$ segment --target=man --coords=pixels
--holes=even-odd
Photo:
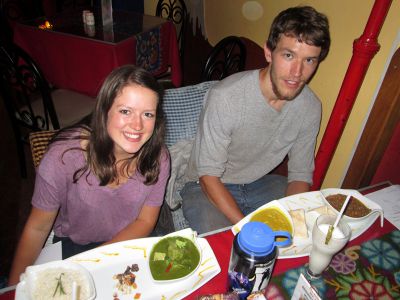
[[[234,224],[263,204],[275,199],[290,195],[309,191],[314,168],[314,155],[316,139],[319,130],[321,114],[321,103],[307,84],[314,74],[319,64],[328,54],[330,43],[328,18],[311,7],[292,7],[280,13],[273,21],[268,39],[264,48],[265,57],[268,64],[264,69],[247,71],[234,74],[213,86],[207,93],[188,167],[187,174],[189,181],[180,193],[183,199],[183,212],[191,227],[199,233],[205,232]],[[283,161],[288,154],[288,177],[268,174]]]

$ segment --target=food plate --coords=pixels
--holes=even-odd
[[[127,299],[134,299],[135,295],[141,299],[180,299],[186,296],[203,285],[219,273],[221,269],[215,256],[211,248],[206,239],[202,238],[197,238],[197,243],[202,253],[200,265],[194,273],[190,276],[177,281],[164,283],[155,282],[152,278],[148,262],[148,257],[154,244],[164,237],[152,237],[121,242],[104,246],[79,254],[68,259],[85,267],[91,273],[95,283],[97,299],[113,299],[117,296],[120,300]],[[127,273],[133,273],[135,277],[135,286],[122,285],[118,290],[118,280],[113,277],[126,271],[127,267],[137,264],[138,269],[136,272],[136,267]],[[170,235],[179,235],[187,237],[193,235],[192,229],[185,229],[176,232]]]
[[[286,211],[298,209],[304,209],[305,213],[315,208],[326,205],[326,203],[323,199],[323,195],[338,193],[346,194],[351,193],[355,197],[372,206],[374,213],[368,215],[368,216],[356,221],[348,222],[352,230],[352,234],[350,240],[352,240],[359,236],[369,228],[375,221],[380,214],[381,218],[381,226],[383,226],[383,211],[381,207],[364,196],[362,196],[357,190],[333,189],[327,189],[325,190],[303,193],[286,197],[277,200]],[[279,248],[279,258],[283,259],[301,257],[309,255],[312,247],[311,232],[308,228],[308,238],[300,238],[294,237],[292,245],[285,247]],[[239,232],[241,227],[250,219],[252,214],[263,208],[261,207],[246,217],[232,227],[232,231],[235,235]]]

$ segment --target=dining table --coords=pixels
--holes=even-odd
[[[157,77],[170,71],[172,84],[178,88],[182,82],[182,74],[176,30],[172,22],[164,18],[137,13],[132,11],[118,10],[112,10],[112,19],[103,25],[102,12],[94,7],[92,11],[94,16],[94,26],[83,22],[83,10],[72,10],[63,12],[50,17],[42,17],[30,20],[16,22],[14,26],[14,42],[26,51],[38,65],[48,82],[55,87],[73,90],[95,98],[106,76],[117,67],[128,64],[134,64],[147,70]]]
[[[378,217],[368,229],[359,236],[351,241],[338,253],[334,256],[329,266],[318,280],[312,282],[312,286],[318,291],[322,299],[400,299],[400,232],[398,228],[384,218],[383,227]],[[221,271],[183,299],[197,299],[201,296],[220,294],[226,294],[228,290],[228,271],[231,249],[234,237],[231,228],[227,227],[220,230],[200,235],[201,237],[206,239],[213,251],[220,267]],[[308,254],[299,257],[287,258],[277,258],[272,275],[265,293],[268,300],[283,299],[291,299],[294,290],[300,275],[305,273],[305,269],[309,259]],[[361,192],[368,197],[368,193],[387,187],[387,183],[365,189]],[[0,300],[8,300],[14,298],[14,291],[10,290],[0,296]],[[207,298],[211,299],[225,299],[223,298]]]

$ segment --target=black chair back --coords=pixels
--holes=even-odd
[[[177,28],[177,36],[180,52],[181,63],[183,61],[184,54],[185,36],[185,30],[187,22],[188,13],[187,12],[186,6],[183,0],[159,0],[157,4],[156,11],[156,16],[164,18],[170,20],[174,23]]]
[[[15,44],[0,47],[0,94],[9,117],[16,141],[21,170],[21,175],[25,178],[27,174],[24,148],[24,144],[28,142],[28,136],[30,132],[43,130],[56,129],[60,128],[58,120],[52,100],[49,85],[39,69],[27,53]]]
[[[245,69],[246,55],[246,49],[245,45],[239,37],[233,36],[228,36],[223,39],[217,43],[210,53],[204,66],[201,77],[203,81],[220,80],[234,73],[242,71]]]
[[[17,124],[33,131],[48,130],[52,127],[54,129],[59,129],[60,127],[52,99],[50,86],[37,65],[25,51],[17,45],[13,44],[8,47],[4,46],[0,46],[0,54],[1,94],[11,119]]]
[[[15,44],[5,45],[0,45],[0,95],[2,99],[9,116],[16,140],[20,163],[22,176],[26,178],[26,167],[24,151],[24,144],[28,142],[28,136],[30,132],[54,130],[73,125],[81,121],[91,114],[96,103],[94,99],[86,95],[62,88],[56,89],[52,88],[35,62],[24,50]]]

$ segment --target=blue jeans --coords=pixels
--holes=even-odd
[[[188,182],[181,191],[181,195],[183,200],[183,214],[189,223],[191,228],[200,234],[232,225],[232,223],[211,203],[203,192],[198,182]],[[230,192],[236,201],[243,214],[246,215],[252,212],[261,206],[271,201],[284,197],[287,186],[287,177],[276,175],[266,175],[261,178],[249,184],[225,184],[225,186]]]

